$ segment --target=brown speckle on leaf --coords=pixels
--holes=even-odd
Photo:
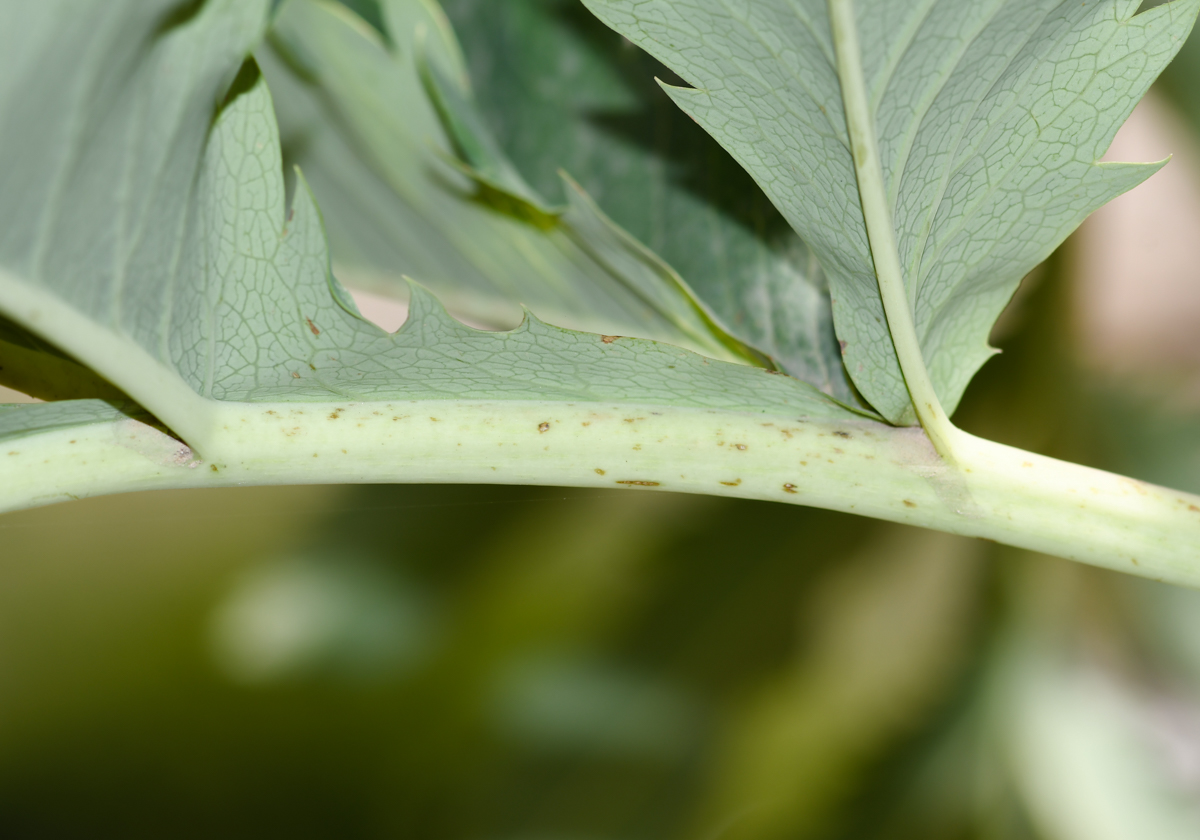
[[[543,433],[547,432],[550,428],[550,422],[543,422],[538,425],[538,429],[539,433]]]
[[[616,340],[623,336],[611,335],[601,335],[601,341],[605,344],[612,344]]]
[[[839,344],[840,352],[843,356],[845,354],[847,347],[847,342],[844,340],[839,340]]]
[[[306,322],[310,330],[314,336],[320,336],[320,330],[313,322],[310,318],[305,318]]]
[[[292,375],[292,377],[297,379],[301,378],[300,374],[297,372],[293,371],[291,375]]]

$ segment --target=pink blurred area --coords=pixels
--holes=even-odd
[[[1200,151],[1183,121],[1153,89],[1118,133],[1104,161],[1156,161],[1171,157],[1170,163],[1143,184],[1100,209],[1085,222],[1071,243],[1082,357],[1100,372],[1132,377],[1162,373],[1184,378],[1193,397],[1200,396]]]

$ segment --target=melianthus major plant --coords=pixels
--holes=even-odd
[[[709,182],[681,189],[632,146],[597,146],[594,130],[565,112],[560,125],[524,125],[519,99],[502,134],[526,156],[563,152],[605,172],[606,193],[592,197],[565,174],[559,204],[507,157],[475,100],[458,42],[434,0],[125,2],[78,6],[64,2],[12,3],[0,8],[0,342],[4,382],[50,402],[0,407],[0,506],[10,509],[104,493],[153,488],[313,482],[470,482],[645,487],[807,504],[988,538],[1159,579],[1200,582],[1200,498],[977,439],[948,420],[970,379],[991,354],[986,337],[1019,284],[1093,209],[1151,176],[1161,164],[1098,163],[1118,127],[1189,34],[1200,0],[1177,0],[1136,15],[1137,0],[583,0],[588,10],[681,76],[666,92],[729,153],[708,158]],[[581,58],[506,44],[495,15],[538,15],[536,5],[462,3],[458,19],[476,17],[527,76],[491,84],[538,85],[538,97],[606,96],[606,85],[555,85]],[[410,294],[408,322],[392,334],[365,320],[331,269],[331,253],[363,287]],[[450,317],[440,301],[470,321],[503,327],[527,304],[515,330],[478,330]],[[665,260],[600,209],[619,206],[627,225],[662,251]]]

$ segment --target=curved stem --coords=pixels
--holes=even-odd
[[[827,0],[847,124],[863,213],[883,307],[900,367],[918,419],[939,454],[950,462],[956,460],[955,442],[961,434],[952,424],[941,405],[925,364],[907,298],[870,107],[863,73],[853,0]]]
[[[804,420],[762,414],[656,406],[503,401],[481,402],[429,400],[411,402],[218,404],[213,411],[218,421],[202,459],[175,439],[131,419],[32,435],[0,443],[0,511],[129,490],[260,484],[345,483],[496,483],[663,490],[768,500],[820,507],[989,539],[1160,580],[1200,586],[1200,498],[978,439],[959,431],[957,465],[947,465],[919,428],[898,428],[867,420]]]

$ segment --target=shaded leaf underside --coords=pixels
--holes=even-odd
[[[517,330],[503,334],[474,330],[450,318],[432,296],[414,285],[409,322],[392,335],[361,319],[332,274],[320,215],[302,176],[287,209],[278,132],[266,83],[242,56],[261,38],[267,4],[209,2],[193,17],[154,35],[163,22],[134,1],[118,9],[123,15],[82,22],[101,43],[70,44],[83,60],[56,66],[44,92],[36,84],[0,89],[0,180],[14,188],[0,191],[0,231],[24,224],[21,238],[0,233],[0,312],[89,364],[187,439],[209,436],[204,404],[225,401],[325,402],[439,398],[630,402],[780,413],[787,416],[846,417],[850,414],[808,385],[758,369],[714,361],[653,341],[573,333],[527,317]],[[60,130],[31,133],[18,116],[40,98],[58,103]],[[46,42],[8,60],[18,65],[0,71],[0,80],[35,78],[53,36],[47,27]],[[110,52],[126,58],[112,81],[98,71]],[[63,404],[63,412],[102,410],[95,404]],[[6,416],[32,418],[51,410],[39,407]],[[34,186],[55,184],[48,200]],[[41,197],[26,216],[21,201]],[[226,101],[212,122],[212,102]]]
[[[266,44],[256,52],[273,91],[288,159],[303,168],[323,208],[339,270],[355,285],[388,294],[406,294],[402,275],[413,276],[443,298],[451,308],[474,321],[498,327],[515,325],[525,304],[544,319],[572,328],[665,340],[719,358],[758,362],[758,357],[706,316],[689,291],[656,257],[616,230],[590,200],[572,195],[565,215],[547,212],[502,157],[483,190],[454,160],[454,146],[438,115],[418,74],[423,59],[447,78],[446,92],[454,98],[466,83],[455,39],[433,4],[415,0],[387,0],[380,7],[387,43],[339,5],[311,0],[293,0],[282,8]],[[498,176],[515,196],[512,201],[493,188]]]
[[[505,154],[542,195],[557,197],[560,192],[560,167],[576,179],[613,219],[670,263],[733,333],[775,359],[782,369],[846,402],[854,402],[833,330],[828,291],[815,258],[741,167],[653,85],[652,77],[672,75],[663,66],[602,25],[574,0],[445,0],[444,6],[464,47],[479,105]]]

